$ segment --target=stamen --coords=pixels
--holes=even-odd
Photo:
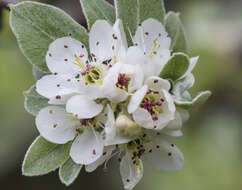
[[[124,74],[120,73],[118,78],[118,82],[116,84],[117,87],[124,90],[128,91],[129,81],[130,83],[131,78],[126,76],[126,74]]]

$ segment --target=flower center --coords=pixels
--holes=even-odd
[[[141,107],[149,112],[152,117],[153,120],[156,121],[158,120],[158,115],[163,112],[162,105],[164,102],[164,100],[159,93],[160,92],[149,90],[145,96],[142,102],[141,103]]]
[[[81,57],[79,57],[75,55],[75,60],[74,64],[80,67],[82,70],[81,74],[85,80],[86,84],[94,85],[95,84],[102,85],[103,79],[103,72],[102,68],[98,66],[94,66],[87,63],[85,65],[80,58]]]
[[[131,78],[125,74],[121,73],[119,73],[118,80],[116,84],[117,87],[126,91],[128,91],[128,88]]]

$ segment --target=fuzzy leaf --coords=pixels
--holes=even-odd
[[[97,20],[103,19],[109,21],[112,25],[115,21],[115,11],[113,6],[105,0],[80,0],[82,8],[88,24],[88,28],[91,29],[92,26],[96,21]]]
[[[139,18],[139,11],[138,0],[114,0],[116,12],[116,17],[122,20],[123,22],[124,28],[129,46],[132,45],[132,37],[130,36],[134,35],[138,26]]]
[[[27,112],[35,116],[36,116],[41,109],[47,106],[48,106],[48,99],[45,98],[39,95],[36,91],[36,87],[34,86],[33,86],[27,91],[26,91],[23,93],[25,97],[25,108]]]
[[[209,91],[204,91],[199,93],[193,98],[191,99],[193,100],[175,100],[175,103],[176,105],[186,109],[191,108],[191,107],[204,104],[211,95],[212,93]]]
[[[76,178],[77,178],[80,171],[82,167],[82,165],[78,164],[77,164],[70,158],[60,167],[59,171],[59,175],[61,182],[67,186],[68,186],[73,183]]]
[[[34,2],[23,2],[16,5],[11,5],[10,21],[10,25],[12,30],[16,37],[20,48],[27,59],[31,63],[36,66],[43,71],[48,71],[45,61],[45,57],[50,43],[59,38],[70,35],[74,38],[82,42],[88,47],[88,35],[85,29],[71,18],[71,17],[61,10],[52,6]]]
[[[164,23],[165,11],[164,1],[162,0],[139,0],[139,23],[141,23],[145,20],[149,18],[153,18],[161,22],[162,23]]]
[[[183,97],[184,93],[191,88],[192,88],[195,82],[195,80],[193,74],[190,73],[189,75],[182,79],[177,81],[174,85],[173,88],[173,93],[175,96],[180,98]]]
[[[50,74],[45,72],[44,72],[40,70],[35,66],[33,66],[32,71],[33,75],[35,79],[35,80],[39,80],[40,79],[45,75]]]
[[[174,52],[182,52],[187,53],[187,42],[184,28],[179,16],[179,14],[174,12],[170,12],[166,15],[165,20],[165,26],[168,33],[171,37],[172,41],[171,48],[173,51]]]
[[[69,157],[69,152],[71,143],[68,143],[64,145],[59,145],[51,143],[45,140],[43,137],[40,136],[36,138],[36,139],[29,148],[25,156],[25,157],[22,168],[23,175],[28,176],[34,176],[43,175],[55,170],[56,169],[64,163],[66,162],[66,161]]]
[[[160,77],[166,79],[170,79],[174,81],[175,81],[184,75],[189,67],[190,63],[188,56],[182,53],[175,53],[177,54],[173,54],[173,55],[166,65],[164,67],[162,71],[161,72]]]

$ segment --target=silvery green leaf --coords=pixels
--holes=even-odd
[[[45,75],[50,73],[48,73],[44,72],[40,70],[35,66],[33,66],[32,71],[33,75],[35,79],[36,80],[42,79],[41,78]]]
[[[171,48],[174,52],[182,52],[186,53],[187,51],[187,42],[185,33],[183,25],[181,21],[178,13],[172,12],[168,12],[168,13],[165,18],[165,26],[168,33],[171,37],[172,41]]]
[[[210,97],[212,93],[209,91],[204,91],[199,93],[193,98],[191,99],[193,100],[189,100],[183,99],[184,100],[175,99],[175,103],[176,105],[186,109],[190,108],[194,106],[201,105],[206,102],[209,97]]]
[[[25,97],[25,108],[27,112],[35,116],[36,116],[41,109],[47,106],[48,106],[48,99],[45,98],[39,95],[36,91],[36,87],[34,86],[33,86],[27,91],[26,91],[23,93]]]
[[[164,23],[165,11],[164,1],[162,0],[139,0],[139,22],[141,23],[145,20],[149,18],[153,18],[161,22],[162,23]]]
[[[71,17],[61,10],[52,6],[34,2],[22,2],[15,5],[11,5],[10,21],[10,25],[12,30],[16,37],[20,48],[27,59],[31,63],[37,67],[41,70],[47,72],[48,70],[45,61],[45,57],[50,43],[59,38],[70,35],[74,38],[82,42],[88,47],[88,35],[85,29],[71,18]]]
[[[178,79],[184,75],[189,67],[190,63],[189,57],[186,55],[182,53],[176,53],[172,55],[172,56],[166,65],[165,65],[160,74],[160,77],[166,79],[170,79],[174,81],[178,80]]]
[[[122,20],[123,22],[124,27],[127,39],[129,45],[132,45],[132,37],[130,36],[134,35],[138,26],[139,18],[139,11],[138,0],[116,0],[114,1],[116,12],[116,17]]]
[[[43,137],[40,136],[36,138],[36,139],[29,148],[25,156],[22,167],[22,171],[23,175],[28,176],[34,176],[43,175],[55,170],[56,169],[64,163],[66,162],[66,161],[69,157],[69,152],[71,143],[68,143],[63,145],[59,145],[51,143],[45,140]]]
[[[115,21],[115,11],[113,6],[105,0],[80,0],[84,14],[86,18],[89,30],[96,21],[101,19],[106,20],[113,24]]]
[[[78,177],[78,173],[79,174],[82,167],[82,165],[78,164],[77,164],[70,158],[60,167],[59,171],[59,175],[61,182],[67,186],[68,186],[74,182],[74,180]]]
[[[178,97],[183,97],[184,93],[188,90],[193,87],[195,80],[193,74],[189,73],[191,74],[189,74],[183,79],[179,80],[174,84],[173,89],[172,91],[175,96]]]

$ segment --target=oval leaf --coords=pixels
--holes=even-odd
[[[74,182],[74,180],[78,177],[78,173],[79,174],[82,167],[82,165],[77,164],[70,158],[60,167],[59,171],[59,175],[61,182],[67,186],[68,186]]]
[[[48,106],[48,99],[44,98],[44,97],[39,95],[36,91],[36,88],[37,87],[33,86],[27,91],[26,91],[23,93],[25,97],[25,103],[24,103],[26,111],[32,115],[36,116],[42,108]]]
[[[212,94],[210,91],[205,91],[198,93],[191,101],[187,100],[175,100],[175,103],[176,105],[186,109],[191,108],[191,107],[201,105],[205,103]]]
[[[76,22],[68,15],[63,11],[59,9],[52,6],[34,2],[23,2],[16,5],[11,5],[10,21],[10,25],[12,30],[16,37],[20,48],[27,59],[31,63],[36,66],[43,71],[48,71],[45,61],[45,57],[50,43],[59,38],[70,35],[74,38],[82,42],[88,47],[88,35],[85,29]]]
[[[139,15],[139,11],[138,0],[114,0],[116,12],[117,15],[115,16],[123,21],[124,29],[126,34],[127,40],[129,45],[132,45],[132,35],[135,34],[136,30],[137,29],[139,20],[138,19]]]
[[[160,77],[166,79],[170,79],[174,81],[178,80],[178,79],[184,75],[189,67],[190,63],[188,56],[182,53],[175,53],[177,54],[173,54],[173,55],[166,65],[164,67],[160,74]]]
[[[162,23],[164,23],[165,11],[164,1],[162,0],[139,0],[139,23],[141,23],[145,20],[149,18],[153,18],[161,22]]]
[[[92,26],[96,21],[97,20],[103,19],[108,21],[113,24],[115,21],[115,11],[113,6],[105,0],[80,0],[83,11],[87,21],[88,27],[90,30]]]
[[[30,176],[34,176],[43,175],[48,173],[56,169],[61,165],[66,162],[66,161],[69,157],[69,152],[71,143],[68,143],[64,145],[59,145],[51,143],[45,140],[43,137],[39,136],[32,144],[29,148],[25,156],[25,157],[22,168],[23,175]]]
[[[165,26],[168,33],[171,37],[172,41],[171,47],[174,53],[175,52],[182,52],[187,53],[187,42],[185,33],[183,25],[181,22],[180,18],[178,13],[170,12],[166,15],[165,20]]]

